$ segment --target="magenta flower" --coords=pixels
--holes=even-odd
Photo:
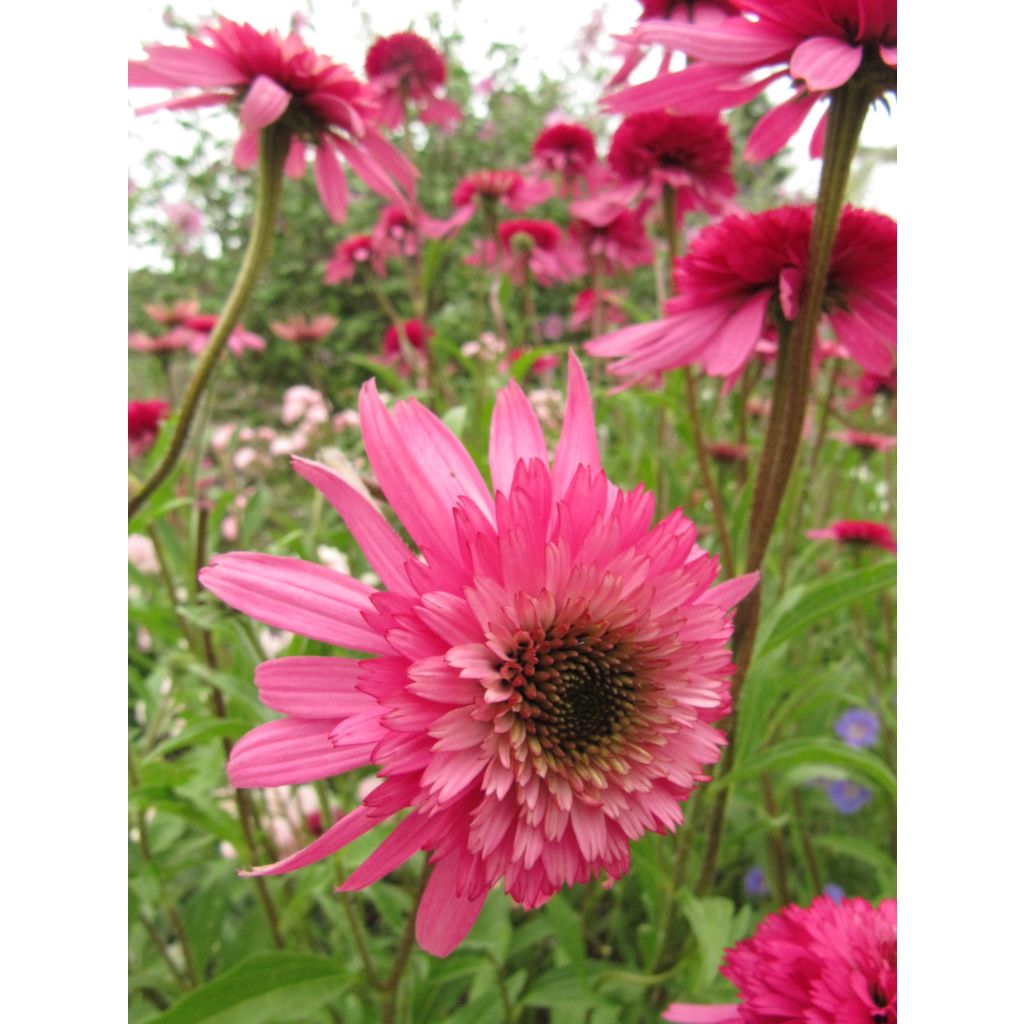
[[[658,44],[684,52],[702,63],[673,73],[664,73],[650,82],[625,89],[603,101],[608,110],[624,113],[671,109],[690,114],[714,113],[747,103],[776,80],[789,78],[796,93],[761,118],[750,135],[744,155],[749,160],[762,160],[776,153],[801,126],[817,102],[858,74],[873,82],[879,94],[895,85],[896,49],[896,0],[736,0],[735,6],[745,13],[713,24],[688,24],[678,21],[653,21],[638,25],[626,40],[635,44]],[[811,156],[821,156],[826,116],[821,117],[811,144]]]
[[[720,212],[724,204],[735,194],[736,188],[730,171],[732,149],[728,128],[717,115],[676,116],[660,111],[654,111],[626,117],[613,135],[608,157],[609,164],[623,182],[631,182],[650,199],[657,199],[666,185],[675,191],[677,220],[690,210],[698,209],[713,213]]]
[[[334,284],[344,280],[352,280],[360,266],[368,266],[377,274],[383,276],[386,268],[385,255],[381,247],[376,244],[374,239],[369,233],[348,237],[337,245],[333,255],[326,265],[324,279],[326,284]]]
[[[405,103],[411,103],[424,123],[437,125],[450,130],[462,120],[462,112],[458,105],[438,94],[446,81],[446,69],[443,57],[427,40],[412,32],[402,32],[379,38],[368,49],[365,64],[366,75],[381,101],[381,122],[391,129],[403,123]]]
[[[513,283],[522,283],[525,279],[525,271],[527,267],[541,285],[546,287],[556,282],[569,280],[582,274],[585,269],[577,249],[567,245],[558,226],[551,221],[541,220],[512,220],[501,222],[498,227],[501,254],[505,269]]]
[[[335,317],[325,314],[319,314],[311,317],[300,315],[294,316],[285,321],[275,321],[270,324],[271,328],[277,336],[284,340],[302,344],[320,341],[330,333],[339,322]]]
[[[619,357],[610,366],[612,373],[634,379],[699,362],[708,374],[729,377],[739,372],[754,354],[757,345],[773,327],[772,314],[790,322],[796,318],[807,260],[813,211],[812,206],[778,208],[757,214],[735,215],[702,230],[685,256],[675,262],[673,278],[677,295],[665,303],[666,319],[634,325],[587,343],[587,351],[594,355]],[[896,334],[896,224],[884,215],[848,207],[842,213],[828,274],[824,312],[839,340],[862,366],[885,373],[893,366]]]
[[[154,304],[144,305],[143,309],[150,318],[156,322],[169,327],[180,326],[188,319],[199,314],[199,303],[194,300],[179,300],[170,306],[162,304]]]
[[[250,25],[222,19],[199,30],[206,40],[190,35],[184,47],[157,45],[146,47],[147,60],[129,62],[129,86],[200,89],[200,93],[176,98],[138,110],[139,115],[162,109],[178,109],[237,104],[243,131],[235,150],[235,163],[242,168],[253,166],[258,156],[259,131],[279,121],[289,129],[292,142],[284,172],[293,178],[305,173],[307,144],[315,148],[314,168],[318,192],[333,221],[345,220],[349,190],[338,156],[344,157],[370,188],[392,201],[402,201],[402,191],[412,193],[417,172],[408,160],[384,140],[374,126],[378,112],[368,86],[356,79],[350,69],[314,52],[297,34],[260,33]]]
[[[837,902],[827,895],[816,898],[807,909],[792,905],[764,919],[751,937],[726,952],[726,964],[720,972],[738,987],[742,1001],[732,1006],[708,1006],[672,1004],[662,1018],[677,1024],[897,1024],[896,929],[896,900],[883,900],[876,909],[862,898],[842,898]]]
[[[439,220],[430,216],[415,203],[401,204],[392,204],[383,209],[370,236],[373,251],[380,259],[397,258],[414,258],[418,252],[424,238],[439,239],[454,232],[461,225],[451,220]]]
[[[806,536],[811,539],[832,540],[844,545],[865,546],[876,546],[892,553],[896,553],[896,542],[890,529],[885,524],[869,521],[854,520],[848,521],[844,520],[836,522],[825,528],[818,528],[806,531]]]
[[[191,353],[197,354],[203,351],[209,342],[210,336],[219,319],[219,314],[199,314],[186,318],[182,325],[169,332],[165,340],[173,341],[177,345],[186,345]],[[232,332],[228,340],[228,348],[235,355],[241,355],[245,350],[262,351],[266,348],[266,341],[260,336],[246,330],[240,324]]]
[[[538,135],[533,145],[532,153],[538,167],[557,176],[561,182],[564,195],[574,191],[580,179],[586,179],[597,160],[594,136],[583,124],[560,121],[545,127]]]
[[[389,325],[384,335],[382,346],[386,364],[395,365],[400,376],[406,376],[413,368],[410,364],[410,356],[420,367],[426,363],[426,345],[435,332],[430,326],[417,319],[410,319],[403,322],[403,331],[411,351],[404,352],[398,330],[394,324]]]
[[[128,444],[130,457],[136,457],[148,451],[156,439],[161,421],[168,415],[170,407],[167,402],[160,400],[128,401]]]
[[[423,849],[434,865],[419,908],[415,931],[421,947],[438,956],[450,954],[472,927],[490,887],[503,878],[506,891],[527,910],[541,905],[561,887],[605,873],[614,880],[629,868],[629,842],[649,831],[670,832],[682,822],[681,804],[719,755],[723,737],[710,724],[727,712],[732,608],[757,582],[751,575],[712,588],[718,561],[695,545],[695,526],[677,510],[652,528],[654,497],[640,486],[628,493],[610,484],[601,469],[592,407],[582,367],[570,356],[568,401],[553,463],[535,412],[514,382],[497,394],[490,441],[491,490],[454,434],[414,399],[385,408],[372,381],[363,386],[358,413],[370,463],[392,508],[422,553],[418,558],[372,505],[335,474],[319,464],[296,459],[296,470],[321,490],[345,521],[387,589],[379,591],[330,569],[294,559],[240,552],[218,556],[199,576],[203,584],[231,606],[266,623],[372,658],[296,657],[262,664],[255,677],[263,701],[287,717],[257,727],[235,745],[227,771],[234,786],[291,785],[375,764],[384,782],[308,848],[255,873],[280,874],[324,858],[404,809],[411,811],[342,886],[349,891],[368,886]]]
[[[452,191],[452,205],[457,208],[469,208],[471,216],[473,200],[477,197],[490,202],[500,202],[513,212],[521,212],[549,198],[554,193],[554,187],[548,182],[528,180],[516,171],[508,170],[481,170],[464,177]]]
[[[623,205],[615,192],[601,194],[588,200],[577,200],[569,205],[574,218],[570,223],[569,232],[589,264],[600,262],[606,272],[631,269],[652,263],[654,259],[654,249],[644,227],[645,204],[635,211]]]
[[[570,328],[575,331],[589,328],[593,320],[598,294],[600,294],[606,324],[627,323],[629,318],[623,307],[626,296],[624,292],[601,289],[599,293],[592,288],[583,289],[576,297],[570,317]]]

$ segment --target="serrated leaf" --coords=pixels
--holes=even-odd
[[[159,1024],[283,1024],[296,1021],[308,1021],[310,1016],[344,991],[350,980],[331,959],[302,953],[270,952],[253,955],[208,983],[191,992],[158,1019]]]

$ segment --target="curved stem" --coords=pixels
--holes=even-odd
[[[135,515],[151,495],[168,476],[181,458],[200,399],[210,380],[218,360],[248,301],[259,275],[272,251],[274,221],[280,198],[284,165],[292,133],[278,123],[261,132],[260,156],[252,230],[240,270],[184,396],[171,442],[166,454],[150,476],[129,498],[128,517]]]
[[[398,986],[412,950],[415,934],[415,924],[420,902],[433,867],[430,863],[429,854],[425,857],[414,897],[412,909],[400,942],[392,969],[381,985],[382,994],[381,1017],[382,1024],[394,1024]]]
[[[784,330],[779,332],[779,356],[770,417],[755,485],[746,561],[747,573],[761,568],[797,454],[810,391],[813,348],[824,300],[833,244],[836,237],[851,168],[863,122],[876,92],[869,86],[854,80],[831,94],[822,170],[809,247],[808,266],[799,311],[790,335]],[[751,661],[759,620],[761,590],[759,586],[737,609],[734,630],[734,658],[736,669],[731,690],[735,709],[723,727],[728,741],[718,774],[728,774],[734,764],[734,746],[742,686]],[[727,786],[716,796],[697,892],[703,896],[713,882],[729,790]]]

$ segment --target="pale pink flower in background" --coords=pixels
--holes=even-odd
[[[166,353],[187,347],[191,339],[191,334],[173,330],[160,337],[154,338],[143,332],[133,332],[128,335],[128,348],[134,351],[149,353]]]
[[[338,321],[335,317],[325,314],[318,314],[310,317],[303,315],[295,315],[284,321],[273,321],[270,326],[274,333],[283,340],[303,344],[319,341],[326,337],[337,325]]]
[[[219,314],[199,314],[185,318],[183,323],[168,333],[165,339],[187,347],[192,354],[200,354],[209,343],[211,334],[219,319]],[[227,343],[228,348],[236,357],[247,350],[262,351],[266,348],[266,341],[261,337],[239,325],[232,331]]]
[[[225,451],[230,445],[238,429],[236,424],[232,423],[225,423],[215,427],[211,433],[210,444],[214,451],[221,452]]]
[[[160,572],[160,565],[153,541],[147,536],[140,534],[128,534],[128,562],[140,573],[151,575]]]
[[[662,110],[691,114],[714,113],[747,103],[775,81],[789,79],[795,92],[786,102],[762,116],[750,134],[744,155],[749,160],[762,160],[778,152],[798,130],[817,103],[858,74],[873,80],[879,93],[896,87],[896,0],[735,0],[735,7],[744,13],[713,24],[687,24],[677,21],[651,21],[638,25],[626,39],[632,45],[659,44],[701,61],[675,73],[662,73],[652,81],[625,89],[603,100],[606,110],[622,113]],[[828,108],[812,135],[811,156],[821,156]]]
[[[339,432],[349,429],[359,429],[360,424],[358,412],[353,409],[345,409],[335,415],[332,420],[332,426],[335,431]]]
[[[237,449],[233,457],[232,463],[237,470],[244,471],[256,461],[258,457],[258,452],[253,448],[249,446],[245,446]]]
[[[261,130],[279,122],[288,129],[291,142],[284,173],[299,179],[305,174],[307,146],[313,145],[316,184],[324,207],[334,222],[345,220],[349,190],[340,160],[342,156],[371,189],[395,202],[414,191],[417,172],[413,165],[376,131],[377,109],[369,87],[354,76],[350,69],[314,52],[295,32],[283,37],[276,29],[262,34],[251,26],[222,18],[215,24],[206,26],[195,36],[189,36],[185,47],[160,45],[146,47],[147,59],[129,62],[129,86],[201,90],[197,93],[172,99],[138,110],[139,115],[162,109],[184,109],[240,103],[239,116],[243,131],[234,151],[235,164],[244,170],[257,162]]]
[[[299,657],[261,664],[255,678],[263,701],[287,717],[258,726],[235,745],[227,770],[234,786],[290,786],[375,764],[385,782],[308,847],[255,873],[281,874],[326,857],[402,810],[411,811],[341,887],[352,892],[376,881],[422,849],[434,865],[419,905],[415,936],[434,955],[447,956],[469,932],[491,887],[503,879],[506,891],[527,910],[541,905],[564,885],[622,875],[629,867],[629,843],[648,832],[672,832],[682,821],[681,805],[717,759],[724,737],[710,724],[729,711],[731,609],[757,582],[753,575],[714,586],[718,561],[695,545],[695,526],[678,510],[653,527],[654,497],[641,486],[627,492],[609,483],[601,468],[591,402],[582,368],[571,355],[565,421],[552,463],[536,416],[521,389],[510,383],[497,396],[489,445],[493,495],[467,451],[441,421],[413,399],[385,408],[372,381],[362,387],[360,414],[367,454],[382,491],[422,554],[418,558],[379,513],[325,466],[298,459],[294,465],[336,508],[387,589],[381,592],[318,564],[240,551],[219,555],[200,574],[201,583],[229,605],[264,622],[371,658]]]
[[[549,388],[539,388],[528,391],[527,397],[536,416],[542,427],[546,430],[552,431],[557,430],[563,419],[565,412],[565,397],[560,390]]]
[[[330,415],[326,402],[322,394],[315,389],[306,385],[295,385],[285,390],[283,397],[281,417],[283,425],[290,426],[302,421],[305,425],[313,426],[328,422]]]
[[[224,540],[230,543],[237,541],[239,535],[240,525],[237,517],[229,514],[224,516],[221,522],[221,535]]]
[[[386,272],[386,262],[384,250],[375,244],[374,238],[368,234],[360,234],[346,239],[336,245],[334,252],[325,269],[324,282],[328,284],[334,284],[344,280],[352,280],[360,267],[368,267],[382,277]]]
[[[157,304],[144,305],[143,309],[150,318],[156,322],[169,327],[179,326],[185,323],[188,319],[199,315],[199,302],[194,300],[178,300],[173,305]]]
[[[163,203],[162,208],[172,229],[186,241],[191,241],[201,235],[205,225],[205,218],[200,210],[188,202],[179,202],[177,203]]]
[[[493,332],[487,331],[481,333],[480,338],[466,342],[459,348],[462,354],[471,358],[479,356],[484,362],[495,362],[503,356],[507,350],[507,345],[505,341]]]

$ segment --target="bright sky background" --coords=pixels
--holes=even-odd
[[[483,80],[498,64],[486,52],[496,42],[519,44],[523,52],[517,75],[527,85],[535,84],[543,72],[554,78],[579,66],[577,43],[584,28],[599,16],[603,23],[599,46],[606,53],[611,47],[611,33],[629,31],[641,6],[634,0],[521,0],[501,4],[488,0],[398,0],[307,3],[303,0],[221,0],[215,5],[206,0],[181,0],[173,5],[178,16],[193,20],[215,11],[231,19],[248,21],[260,30],[288,28],[293,12],[306,13],[312,25],[302,33],[318,51],[349,65],[361,76],[366,49],[376,36],[411,29],[429,37],[427,14],[436,9],[444,31],[457,28],[465,39],[458,52],[474,80]],[[172,111],[137,119],[129,112],[129,172],[148,149],[182,152],[191,147],[191,138]],[[129,56],[142,58],[142,45],[152,42],[182,44],[184,35],[163,23],[164,3],[145,2],[129,5],[125,12]],[[805,156],[817,116],[815,112],[793,142],[793,186],[813,194],[821,164]],[[868,189],[865,205],[896,215],[896,167],[890,163],[877,168]],[[895,146],[896,119],[878,108],[870,114],[861,141],[868,146]],[[132,102],[139,106],[167,95],[159,90],[133,90]],[[635,83],[650,77],[642,67],[632,76]],[[596,103],[597,93],[580,96],[581,101]],[[788,96],[787,87],[780,85],[779,96]]]

